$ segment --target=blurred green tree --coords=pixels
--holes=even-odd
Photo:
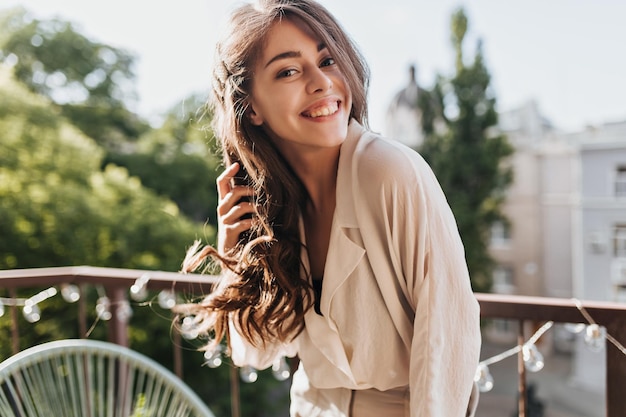
[[[177,104],[166,114],[162,126],[147,132],[141,136],[132,152],[112,152],[107,155],[106,162],[126,167],[131,175],[141,178],[143,184],[161,195],[172,199],[186,216],[196,221],[203,222],[216,226],[217,195],[215,182],[222,166],[221,157],[216,145],[216,140],[211,131],[206,128],[212,116],[205,111],[204,101],[200,95],[193,95]]]
[[[437,176],[454,212],[466,250],[466,255],[474,291],[488,291],[491,286],[491,277],[494,264],[488,249],[491,226],[497,221],[507,221],[501,210],[506,190],[512,180],[512,171],[506,159],[514,152],[506,137],[496,131],[498,119],[495,108],[496,98],[490,86],[490,75],[485,65],[480,41],[472,61],[466,64],[463,54],[464,42],[468,26],[468,20],[462,7],[452,15],[451,24],[452,39],[455,55],[455,74],[449,78],[438,76],[435,86],[421,97],[418,103],[423,113],[422,121],[425,139],[420,151],[432,167]]]
[[[123,148],[127,142],[135,140],[150,127],[127,108],[136,101],[134,66],[135,57],[128,52],[90,39],[79,32],[72,23],[58,19],[44,20],[35,19],[23,8],[12,8],[0,14],[0,62],[9,63],[14,67],[15,77],[32,91],[46,96],[59,106],[66,117],[87,135],[109,150]]]
[[[41,98],[23,91],[3,70],[3,81],[0,87],[0,129],[2,136],[0,147],[0,213],[0,268],[17,268],[85,264],[101,266],[147,269],[178,270],[183,250],[201,231],[200,227],[180,215],[175,204],[143,187],[139,179],[129,176],[126,169],[111,164],[101,171],[103,151],[91,140],[78,131]]]
[[[0,65],[0,237],[0,269],[77,265],[86,265],[177,271],[186,247],[201,234],[213,237],[213,230],[191,221],[180,215],[174,203],[143,187],[137,178],[130,177],[125,169],[111,165],[101,170],[103,152],[94,142],[72,126],[47,99],[29,92],[12,78],[10,71]],[[58,297],[46,302],[46,319],[34,327],[21,318],[20,327],[27,326],[31,330],[21,339],[23,347],[54,338],[77,337],[76,312]],[[131,342],[140,341],[141,332],[164,335],[160,342],[151,340],[146,353],[169,362],[171,358],[170,321],[145,309],[137,309],[137,315],[143,318],[136,331],[131,327]],[[0,331],[0,353],[4,358],[10,354],[9,331]],[[0,318],[0,327],[8,329],[9,318]],[[95,303],[94,292],[89,295]],[[92,311],[90,320],[96,319]]]

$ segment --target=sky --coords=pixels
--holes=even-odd
[[[450,20],[452,13],[460,7],[464,8],[470,21],[465,54],[471,57],[477,41],[481,39],[487,67],[490,73],[499,111],[511,110],[534,100],[545,117],[556,127],[565,131],[578,131],[587,126],[626,120],[626,0],[390,0],[371,2],[360,0],[320,0],[338,19],[360,48],[370,66],[371,80],[369,95],[370,126],[377,131],[385,131],[385,112],[394,95],[408,83],[408,66],[416,65],[418,84],[425,88],[431,88],[437,75],[451,76],[454,66],[454,54],[450,40]],[[140,99],[137,111],[149,119],[161,114],[191,93],[208,93],[214,47],[229,11],[242,0],[116,0],[98,1],[76,0],[0,0],[0,9],[21,5],[40,19],[58,17],[74,22],[83,34],[95,40],[128,50],[137,56],[137,86]]]

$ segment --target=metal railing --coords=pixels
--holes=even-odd
[[[516,320],[520,323],[519,345],[523,344],[525,339],[524,330],[526,322],[544,322],[551,321],[559,323],[580,323],[589,324],[578,306],[570,299],[489,294],[475,293],[481,307],[481,317]],[[621,417],[626,415],[626,396],[623,391],[626,384],[626,356],[620,349],[611,343],[606,343],[606,417]],[[593,301],[583,301],[584,310],[589,314],[598,325],[606,327],[607,333],[623,344],[626,339],[626,305],[617,303]],[[526,394],[524,363],[521,350],[518,354],[519,396],[519,417],[526,416]]]
[[[76,267],[42,268],[0,271],[0,288],[8,289],[10,297],[14,297],[18,288],[31,288],[69,284],[73,284],[83,288],[88,285],[103,285],[111,298],[112,319],[107,322],[109,341],[125,346],[128,346],[127,324],[115,311],[116,306],[121,305],[120,301],[126,300],[129,289],[141,276],[148,273],[150,278],[146,285],[149,290],[170,290],[194,294],[207,294],[216,278],[210,275],[184,274],[166,272],[80,266]],[[527,322],[537,323],[550,321],[565,323],[587,323],[578,307],[569,299],[488,294],[476,293],[481,309],[482,318],[517,320],[520,324],[519,344],[525,340],[524,329]],[[606,362],[606,417],[623,417],[626,413],[626,396],[623,392],[626,382],[626,355],[614,345],[607,343]],[[583,301],[584,308],[593,318],[597,324],[606,327],[608,333],[621,343],[626,342],[626,305],[607,302]],[[526,386],[523,359],[520,351],[518,360],[519,390],[519,417],[526,417]],[[12,322],[12,339],[14,353],[19,349],[19,330],[17,326],[17,308],[9,306]],[[79,326],[81,334],[86,334],[86,305],[79,305]],[[175,357],[175,368],[180,366]]]

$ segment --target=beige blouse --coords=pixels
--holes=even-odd
[[[338,169],[337,200],[323,280],[320,316],[312,309],[305,315],[305,330],[290,344],[270,344],[262,351],[253,348],[242,340],[233,329],[231,333],[232,359],[238,366],[248,364],[260,369],[270,366],[277,357],[298,355],[302,363],[292,383],[292,416],[348,416],[351,391],[373,388],[383,391],[408,385],[410,417],[448,417],[465,416],[479,358],[480,344],[479,307],[471,289],[463,248],[454,218],[443,193],[431,170],[418,153],[399,143],[386,140],[351,121],[347,140],[342,145]],[[308,258],[303,250],[303,266],[308,269]]]

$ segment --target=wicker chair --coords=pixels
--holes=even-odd
[[[215,417],[194,392],[174,374],[153,360],[130,349],[110,343],[92,340],[77,339],[49,342],[25,350],[0,363],[0,416],[5,417],[190,417]]]

